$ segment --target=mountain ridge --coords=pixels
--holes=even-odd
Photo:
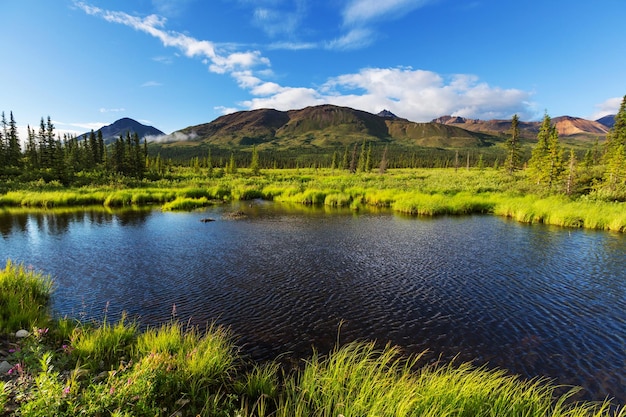
[[[401,118],[388,111],[375,114],[347,107],[324,104],[295,110],[281,111],[273,109],[261,109],[237,112],[219,117],[211,122],[184,128],[170,135],[174,141],[176,137],[190,137],[195,142],[224,146],[237,146],[256,145],[268,147],[313,147],[344,146],[365,140],[384,143],[395,141],[409,145],[444,147],[487,146],[498,138],[481,132],[473,132],[453,126],[445,126],[430,122],[418,123]]]
[[[131,118],[125,117],[115,121],[112,124],[104,126],[93,132],[96,134],[100,131],[102,134],[103,140],[105,144],[109,144],[113,142],[121,136],[124,136],[128,133],[137,133],[141,140],[150,136],[161,136],[166,134],[158,129],[152,126],[145,125]],[[87,132],[78,136],[79,140],[87,139],[92,132]]]

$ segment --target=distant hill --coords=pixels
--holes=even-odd
[[[609,128],[609,129],[613,127],[615,123],[615,116],[617,115],[608,115],[596,120],[596,122],[597,122]]]
[[[137,133],[141,139],[150,136],[160,136],[165,134],[158,129],[151,126],[144,125],[130,118],[122,118],[109,125],[104,126],[94,133],[101,131],[105,144],[111,143],[121,136],[126,136],[127,132],[133,133]],[[79,136],[78,139],[85,139],[90,135],[90,131]]]
[[[610,128],[606,125],[597,121],[592,121],[580,118],[568,116],[560,116],[552,119],[552,122],[561,137],[574,137],[580,139],[588,139],[600,137],[604,137]],[[510,134],[511,124],[511,120],[491,120],[469,119],[461,117],[451,116],[443,116],[433,120],[434,123],[438,123],[450,126],[454,126],[476,132],[482,132],[494,135],[506,135]],[[534,138],[537,134],[542,122],[528,122],[520,121],[519,125],[522,137],[529,138]]]
[[[280,149],[302,147],[316,147],[320,148],[344,146],[365,140],[385,143],[394,142],[399,144],[435,147],[468,147],[489,145],[499,139],[488,134],[466,130],[455,126],[445,126],[435,123],[416,123],[397,117],[393,113],[385,111],[378,115],[350,108],[331,105],[319,105],[296,110],[282,111],[271,109],[243,111],[223,116],[209,123],[188,127],[170,135],[174,142],[179,137],[193,138],[193,142],[227,147],[256,145]]]

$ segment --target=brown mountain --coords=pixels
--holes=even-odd
[[[561,137],[573,137],[581,139],[604,137],[610,128],[597,121],[593,121],[569,116],[553,117],[552,122]],[[443,116],[432,121],[435,123],[439,123],[444,125],[453,126],[476,132],[482,132],[494,135],[509,135],[511,127],[511,120],[490,120],[470,119],[454,116]],[[519,126],[523,137],[528,138],[535,138],[542,122],[526,122],[520,121]]]
[[[482,132],[471,131],[455,126],[444,125],[437,123],[415,123],[397,117],[390,112],[378,115],[350,108],[331,105],[320,105],[285,112],[271,109],[244,111],[222,116],[209,123],[188,127],[172,134],[187,137],[193,137],[193,142],[224,146],[248,146],[254,144],[264,147],[286,148],[307,146],[314,147],[343,146],[365,140],[377,142],[396,142],[409,145],[444,147],[468,147],[488,145],[498,138]]]

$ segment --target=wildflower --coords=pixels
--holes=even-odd
[[[9,349],[9,353],[11,354],[16,352],[18,350],[14,349]]]
[[[68,386],[64,387],[63,391],[63,395],[68,395],[70,392],[70,388],[71,387]]]
[[[110,395],[113,395],[115,392],[115,387],[113,386],[111,386],[109,392]]]
[[[23,373],[23,369],[21,363],[18,363],[12,367],[7,373],[9,375],[16,373],[20,375],[24,374]]]

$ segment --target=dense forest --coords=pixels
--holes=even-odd
[[[155,180],[172,177],[174,168],[187,167],[196,174],[217,177],[235,173],[238,168],[249,169],[252,175],[258,175],[262,169],[293,168],[327,168],[355,173],[377,172],[382,174],[389,168],[434,168],[479,169],[494,167],[509,175],[524,174],[524,179],[544,193],[584,195],[593,192],[596,197],[605,200],[626,201],[626,95],[614,120],[615,124],[602,145],[597,141],[586,149],[564,148],[549,116],[545,114],[535,146],[521,145],[517,114],[513,117],[511,130],[505,144],[487,148],[447,149],[403,146],[391,143],[374,145],[366,140],[339,149],[325,148],[300,150],[296,148],[258,151],[255,146],[243,148],[225,148],[204,144],[195,147],[171,149],[150,145],[135,134],[128,133],[106,146],[101,133],[92,131],[79,140],[77,136],[56,134],[50,117],[41,119],[38,131],[28,126],[26,141],[20,140],[13,112],[9,112],[9,118],[2,112],[0,124],[0,178],[8,188],[39,181],[45,183],[56,182],[68,186],[92,185],[113,183],[125,179],[140,179]],[[168,156],[161,157],[161,150]]]

